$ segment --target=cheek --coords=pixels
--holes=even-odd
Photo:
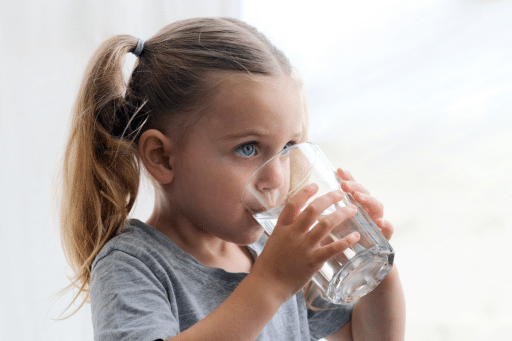
[[[216,186],[219,196],[216,198],[226,201],[231,206],[236,204],[241,203],[241,199],[245,183],[241,179],[234,177],[229,177],[225,175],[217,178]]]
[[[235,181],[238,179],[227,179],[230,177],[224,176],[225,177],[211,178],[209,184],[203,184],[209,188],[203,192],[196,208],[200,210],[202,215],[215,227],[223,231],[231,231],[236,227],[246,226],[250,222],[250,217],[249,213],[243,204],[241,198],[243,190],[243,184]]]
[[[196,201],[196,205],[201,206],[202,210],[211,212],[211,207],[215,207],[215,211],[234,212],[237,206],[242,204],[241,199],[244,188],[247,183],[254,172],[253,167],[243,167],[223,158],[216,158],[196,157],[193,162],[188,162],[180,169],[181,177],[186,180],[180,191],[188,191],[189,198]]]
[[[226,206],[225,210],[233,209],[233,206],[241,202],[241,198],[243,190],[245,184],[243,180],[225,171],[215,171],[206,173],[197,180],[195,186],[195,196],[203,203],[208,203],[212,206],[219,208]]]
[[[214,165],[210,165],[209,181],[211,186],[216,188],[225,195],[234,197],[239,201],[245,186],[254,172],[251,167],[243,167],[227,160],[223,160]]]

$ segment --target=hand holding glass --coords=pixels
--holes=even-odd
[[[323,267],[312,279],[324,299],[337,304],[348,304],[373,290],[391,270],[394,257],[394,250],[364,209],[347,194],[345,199],[325,210],[321,215],[327,215],[342,207],[351,203],[358,207],[358,213],[333,229],[321,244],[326,245],[343,238],[353,232],[359,232],[360,240],[348,249],[327,261]],[[263,164],[250,179],[246,185],[243,193],[242,200],[254,217],[263,227],[268,235],[272,233],[278,218],[288,199],[309,184],[314,183],[318,185],[319,189],[303,208],[316,198],[332,191],[340,190],[340,184],[331,165],[317,146],[311,143],[301,143],[285,149]]]

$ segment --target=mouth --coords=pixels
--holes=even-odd
[[[280,205],[283,201],[284,196],[279,194],[277,191],[273,193],[265,193],[265,195],[258,198],[254,198],[250,203],[246,203],[246,209],[253,214],[257,214],[271,210]]]
[[[258,207],[248,207],[247,209],[250,214],[253,215],[261,213],[266,211],[268,210],[264,207],[260,206]]]

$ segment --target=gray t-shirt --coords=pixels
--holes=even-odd
[[[130,220],[129,225],[124,231],[106,244],[96,258],[92,267],[90,294],[95,341],[126,340],[149,341],[166,340],[190,327],[205,317],[225,300],[245,277],[248,273],[230,273],[218,268],[204,266],[190,255],[184,252],[158,230],[137,220]],[[332,306],[337,309],[313,311],[307,308],[301,292],[282,305],[276,314],[264,329],[257,340],[315,340],[332,334],[350,320],[352,306]],[[249,246],[256,258],[261,251],[264,244],[264,240]]]

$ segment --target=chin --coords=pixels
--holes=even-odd
[[[263,227],[256,222],[256,223],[251,226],[249,231],[243,236],[244,238],[243,240],[239,240],[234,243],[236,243],[240,245],[247,245],[252,244],[258,241],[262,236],[264,232],[264,231]]]

